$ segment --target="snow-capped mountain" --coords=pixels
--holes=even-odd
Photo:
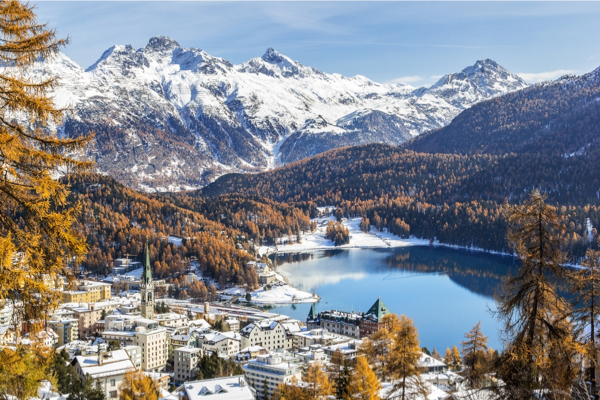
[[[139,51],[129,46],[116,45],[107,50],[96,63],[85,70],[64,55],[37,65],[35,73],[57,75],[61,84],[54,94],[58,106],[72,108],[60,129],[62,134],[73,136],[95,131],[95,143],[89,154],[96,160],[98,170],[137,188],[168,190],[203,186],[225,172],[255,171],[298,160],[336,147],[377,142],[399,144],[425,131],[447,125],[456,115],[476,102],[527,87],[526,83],[491,60],[480,61],[459,73],[447,75],[430,88],[414,88],[405,84],[380,84],[361,76],[347,77],[337,74],[329,74],[304,65],[270,49],[261,57],[236,65],[200,50],[183,48],[170,38],[154,37]]]

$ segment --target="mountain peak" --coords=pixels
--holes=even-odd
[[[270,47],[269,47],[261,58],[265,61],[267,62],[274,63],[279,63],[285,61],[290,61],[287,57],[281,54],[274,49]]]
[[[159,36],[155,37],[151,37],[146,47],[151,49],[160,51],[161,50],[170,50],[175,48],[182,47],[176,41],[168,37],[164,36]]]

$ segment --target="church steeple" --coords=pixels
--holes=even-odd
[[[147,242],[145,246],[144,266],[144,270],[140,279],[141,311],[141,315],[145,318],[150,319],[154,319],[154,284],[152,280],[152,274],[150,261],[148,247]]]
[[[144,269],[142,278],[143,282],[143,283],[148,284],[152,282],[152,277],[151,266],[149,256],[148,245],[146,242],[145,247],[145,252]]]

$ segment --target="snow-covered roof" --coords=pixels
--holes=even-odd
[[[197,400],[209,398],[213,398],[221,400],[254,400],[254,395],[250,387],[247,383],[243,375],[236,376],[197,381],[187,382],[177,390],[185,393],[189,400]]]
[[[426,368],[440,367],[442,368],[446,367],[446,364],[438,360],[431,356],[424,353],[423,352],[419,360],[419,362],[420,366]]]
[[[85,374],[89,374],[93,379],[124,374],[128,372],[136,369],[125,350],[115,350],[111,352],[99,355],[85,356],[76,356],[73,363],[79,365],[84,375]],[[102,357],[102,366],[99,362],[99,357]]]

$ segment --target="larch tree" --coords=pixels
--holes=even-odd
[[[399,319],[398,329],[394,337],[394,344],[390,354],[389,368],[393,378],[398,379],[393,387],[394,392],[399,392],[395,396],[402,400],[412,397],[418,393],[427,395],[427,391],[421,380],[420,375],[419,360],[422,354],[420,347],[417,330],[413,323],[412,319],[402,315]]]
[[[47,372],[51,367],[53,360],[53,355],[47,351],[39,351],[35,349],[25,349],[23,346],[15,350],[8,347],[0,348],[0,400],[25,400],[37,397],[39,388],[42,381],[49,380],[56,385],[56,378],[53,376],[48,376]]]
[[[487,347],[488,338],[481,332],[481,322],[478,322],[465,336],[466,340],[461,343],[463,358],[464,374],[466,382],[470,388],[476,389],[481,388],[485,378],[485,374],[488,372]]]
[[[578,327],[578,335],[584,344],[588,362],[588,377],[590,384],[590,393],[594,398],[598,398],[598,389],[596,379],[596,374],[598,355],[598,348],[596,341],[600,334],[598,331],[598,325],[600,318],[600,251],[596,250],[588,249],[586,256],[582,264],[585,267],[573,275],[574,283],[571,288],[571,293],[576,296],[573,301],[576,307],[575,314]],[[589,332],[586,330],[589,326]]]
[[[55,290],[65,276],[70,280],[73,275],[69,267],[79,265],[87,251],[86,243],[74,232],[73,225],[80,210],[80,205],[73,206],[68,202],[69,186],[58,177],[89,170],[91,163],[79,159],[92,136],[73,139],[56,136],[55,127],[62,123],[63,112],[54,105],[50,92],[58,83],[57,78],[33,74],[34,62],[52,58],[67,41],[56,38],[55,31],[37,22],[33,7],[13,0],[1,0],[0,6],[0,122],[0,302],[7,303],[12,311],[11,323],[17,336],[25,327],[31,335],[42,327],[50,311],[57,306],[62,292]],[[0,365],[4,370],[0,385],[0,395],[21,399],[36,393],[41,383],[39,375],[47,372],[46,364],[50,356],[40,345],[25,349],[18,344],[16,352],[0,351]]]
[[[364,356],[357,357],[355,366],[352,372],[352,378],[349,385],[345,400],[380,400],[379,393],[381,389],[381,385],[375,373],[370,367],[368,362]]]
[[[502,292],[497,297],[498,310],[497,314],[503,325],[508,344],[499,361],[499,374],[505,383],[501,393],[504,397],[511,398],[532,399],[539,395],[546,396],[569,393],[572,382],[566,383],[564,379],[558,379],[554,373],[559,368],[567,368],[565,364],[571,365],[573,361],[571,357],[575,343],[568,319],[571,314],[571,309],[567,301],[558,294],[554,281],[565,278],[569,275],[562,265],[566,258],[560,246],[560,234],[566,229],[561,223],[555,208],[545,203],[545,197],[535,190],[522,205],[507,207],[508,241],[521,261],[521,266],[514,276],[508,277],[503,284]]]
[[[324,372],[320,363],[316,362],[311,364],[310,364],[306,373],[305,381],[307,385],[308,392],[313,399],[325,399],[334,393],[334,388],[332,382],[328,378],[327,374]]]
[[[333,383],[335,395],[337,399],[344,399],[348,392],[348,388],[351,378],[351,372],[349,366],[348,360],[346,360],[341,351],[338,348],[333,354],[330,361],[326,366],[327,373],[329,378]]]
[[[62,120],[63,111],[55,107],[50,92],[58,83],[56,78],[37,78],[32,72],[36,60],[52,58],[66,42],[55,37],[55,31],[37,22],[33,7],[13,0],[0,2],[0,62],[5,66],[0,72],[0,190],[0,300],[7,300],[13,303],[13,323],[39,321],[46,318],[49,309],[56,305],[60,294],[53,286],[64,276],[71,277],[69,265],[78,265],[88,249],[85,243],[71,228],[81,207],[69,205],[68,198],[68,185],[56,177],[88,170],[91,164],[76,157],[89,141],[90,136],[73,139],[57,137],[55,128]]]
[[[453,368],[454,362],[454,360],[451,349],[449,348],[447,348],[444,356],[443,361],[448,367]]]
[[[455,344],[452,348],[452,357],[454,362],[454,366],[455,370],[460,370],[462,366],[462,359],[459,351],[456,345]]]
[[[120,393],[119,400],[158,400],[158,390],[155,381],[146,375],[141,371],[131,371],[126,374],[120,386]]]

